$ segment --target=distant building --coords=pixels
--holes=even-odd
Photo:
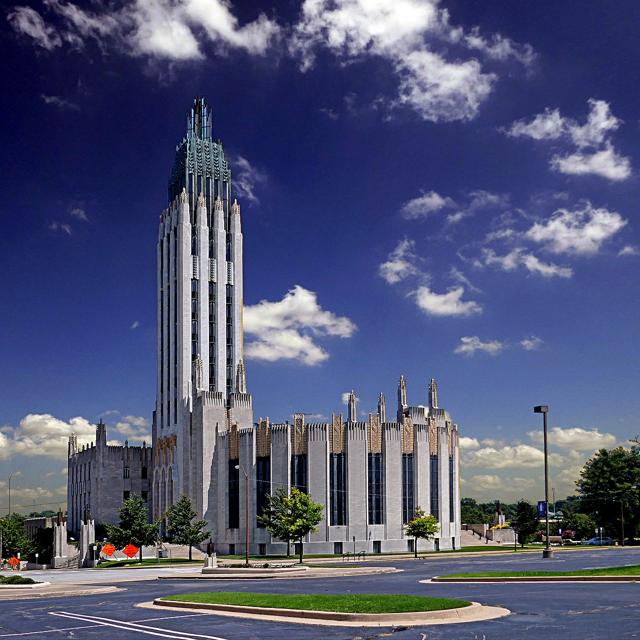
[[[71,533],[77,535],[80,529],[80,523],[85,512],[89,512],[97,525],[108,523],[116,524],[119,520],[119,511],[124,500],[135,494],[140,495],[147,503],[151,500],[152,450],[144,444],[140,446],[129,446],[126,440],[124,445],[107,445],[106,427],[101,421],[96,427],[96,442],[78,449],[76,434],[69,437],[68,452],[67,526]]]

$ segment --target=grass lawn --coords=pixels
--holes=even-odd
[[[166,558],[157,559],[155,558],[145,558],[141,563],[138,558],[130,559],[126,559],[101,562],[97,568],[103,569],[107,568],[130,567],[128,568],[143,567],[150,567],[162,565],[169,566],[180,564],[202,564],[202,561],[196,560],[190,561],[185,558],[170,559]]]
[[[477,552],[500,551],[514,552],[514,547],[512,543],[500,546],[486,545],[480,545],[464,547],[453,550],[432,551],[424,552],[419,551],[418,556],[427,555],[435,555],[449,553],[472,552],[470,553]],[[541,548],[536,546],[525,545],[524,549],[518,545],[518,551],[525,551]]]
[[[640,576],[640,565],[633,565],[631,566],[626,566],[595,568],[570,571],[507,571],[458,573],[439,576],[439,579],[454,578],[471,578],[494,577],[528,577],[569,576]]]
[[[337,595],[325,594],[275,594],[243,592],[201,592],[179,595],[167,596],[161,599],[199,603],[222,604],[275,608],[353,613],[392,613],[434,611],[470,606],[470,602],[463,600],[406,595],[386,595],[358,594]]]

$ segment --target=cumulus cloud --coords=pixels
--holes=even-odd
[[[446,216],[449,224],[456,224],[469,217],[474,215],[480,211],[487,210],[503,209],[509,205],[509,195],[490,192],[485,190],[477,190],[472,192],[468,196],[468,201],[460,206],[454,211]]]
[[[617,256],[634,256],[640,254],[640,249],[636,246],[630,245],[626,245],[620,249]]]
[[[91,11],[71,2],[48,0],[45,8],[62,22],[57,28],[46,22],[42,15],[33,9],[25,7],[16,7],[7,17],[16,32],[29,37],[38,45],[48,50],[67,44],[75,48],[81,48],[92,38],[104,50],[112,48],[126,55],[151,57],[173,61],[204,59],[203,47],[208,43],[215,45],[216,49],[241,49],[256,55],[263,55],[280,33],[281,27],[261,13],[254,21],[241,25],[233,13],[230,3],[224,0],[137,0],[117,8],[107,4],[99,11]]]
[[[409,277],[419,274],[420,270],[416,265],[419,259],[415,253],[415,241],[405,238],[399,242],[394,251],[390,253],[386,261],[380,264],[378,268],[379,275],[389,284],[396,284]]]
[[[95,426],[83,417],[72,417],[68,422],[57,418],[49,414],[27,414],[19,423],[17,427],[5,426],[0,434],[0,459],[7,459],[14,455],[22,455],[31,457],[42,456],[58,459],[66,459],[68,450],[68,437],[73,433],[77,434],[79,445],[88,444],[95,440]]]
[[[482,467],[488,469],[529,468],[541,467],[544,463],[544,456],[543,451],[530,445],[522,444],[516,444],[499,447],[488,446],[465,452],[464,457],[464,464],[474,467]],[[562,464],[563,457],[557,454],[550,454],[549,459],[554,464]]]
[[[519,344],[523,349],[527,351],[531,351],[538,350],[545,343],[542,339],[536,336],[530,336],[522,339]]]
[[[575,147],[575,152],[555,154],[550,161],[551,168],[562,173],[572,175],[597,175],[613,181],[626,180],[631,174],[631,164],[630,159],[621,155],[614,149],[610,136],[622,123],[611,111],[609,103],[602,100],[589,99],[588,103],[590,111],[584,124],[580,124],[571,118],[563,117],[557,108],[553,110],[547,109],[528,122],[522,120],[514,122],[506,132],[511,137],[526,137],[536,140],[564,140]]]
[[[450,198],[442,196],[434,191],[430,191],[408,201],[402,206],[401,211],[404,218],[409,219],[415,219],[424,218],[445,208],[456,204]]]
[[[233,159],[234,174],[233,172],[233,185],[236,192],[239,197],[243,197],[252,204],[259,204],[259,199],[256,192],[257,189],[266,182],[267,178],[266,174],[254,166],[243,156],[238,156]]]
[[[316,341],[319,337],[329,336],[343,338],[351,337],[357,329],[356,325],[348,318],[323,309],[318,305],[317,294],[296,284],[280,301],[273,302],[264,300],[244,308],[244,332],[253,338],[246,346],[245,353],[247,358],[268,361],[275,361],[284,359],[295,360],[306,365],[316,365],[328,359],[329,355]]]
[[[486,39],[476,28],[467,33],[462,28],[450,26],[448,13],[438,8],[438,0],[401,0],[391,3],[380,0],[304,0],[300,19],[295,27],[291,48],[293,54],[299,57],[303,70],[313,66],[316,53],[320,48],[328,50],[341,60],[350,61],[370,56],[386,60],[394,71],[399,81],[396,104],[404,104],[415,110],[423,119],[433,121],[471,120],[475,116],[481,104],[491,92],[497,76],[484,70],[480,62],[474,58],[450,60],[433,47],[437,40],[458,44],[462,48],[480,52],[489,58],[496,60],[514,58],[528,65],[530,58],[521,56],[522,47],[497,34]]]
[[[530,490],[536,486],[536,482],[534,478],[516,477],[504,477],[493,474],[480,474],[470,477],[468,481],[475,491],[510,492],[516,491],[517,492]]]
[[[615,446],[617,441],[616,437],[612,434],[604,432],[600,432],[597,428],[590,429],[586,429],[579,427],[563,428],[559,427],[554,427],[548,433],[548,439],[549,443],[558,447],[578,451],[594,451],[600,448],[610,448]],[[531,439],[536,442],[542,442],[543,437],[541,432],[537,431],[531,431],[527,433]]]
[[[427,285],[418,287],[419,288],[412,293],[418,306],[425,314],[435,316],[454,316],[465,317],[476,314],[481,313],[482,309],[481,305],[475,301],[462,299],[465,291],[464,287],[460,286],[451,288],[448,292],[441,294],[434,292]]]
[[[471,450],[480,448],[480,443],[477,438],[472,437],[461,436],[459,439],[459,448],[462,450]]]
[[[597,253],[605,242],[621,230],[628,223],[619,213],[602,208],[595,208],[587,201],[583,207],[575,210],[559,209],[549,218],[542,222],[535,223],[526,233],[526,237],[535,242],[543,244],[546,249],[557,254],[564,253],[589,256]]]
[[[460,338],[460,344],[454,349],[454,353],[466,356],[473,356],[477,350],[478,351],[494,356],[498,355],[506,346],[504,342],[497,340],[483,341],[477,336],[465,336]]]
[[[522,248],[515,248],[506,254],[502,255],[498,255],[493,249],[488,248],[484,248],[482,254],[482,264],[487,265],[494,265],[505,271],[512,271],[522,266],[529,272],[546,277],[554,277],[569,278],[573,276],[573,271],[570,267],[560,266],[553,263],[547,263],[542,261],[538,257]]]
[[[128,415],[121,418],[114,426],[110,433],[116,432],[127,440],[131,442],[139,443],[144,441],[151,442],[150,424],[148,419],[144,417]]]

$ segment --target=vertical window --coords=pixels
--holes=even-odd
[[[125,466],[123,470],[123,476],[126,480],[127,479],[130,477],[130,470],[128,466]]]
[[[306,454],[300,454],[291,456],[291,486],[296,488],[304,493],[308,493],[307,478],[307,458]]]
[[[452,455],[449,458],[449,522],[453,522],[455,519],[454,488],[454,459]]]
[[[271,492],[270,483],[270,457],[256,457],[256,510],[257,516],[262,515],[267,503],[267,495]],[[264,525],[258,523],[258,527],[262,528]]]
[[[141,479],[147,479],[148,475],[148,468],[145,466],[144,465],[141,469]]]
[[[239,463],[239,461],[235,459],[228,461],[228,497],[229,501],[228,516],[228,526],[230,529],[239,528],[240,494],[239,489],[239,471],[236,467]]]
[[[123,500],[127,501],[130,497],[130,491],[124,491],[123,494]]]
[[[406,524],[414,517],[415,510],[414,499],[414,482],[413,459],[413,454],[402,454],[402,496],[403,518],[403,523]]]
[[[382,453],[368,453],[368,520],[369,524],[383,524],[383,494]]]
[[[430,487],[431,509],[431,514],[439,519],[439,481],[438,456],[431,456],[430,463]]]
[[[330,456],[330,525],[346,525],[346,474],[345,453],[332,453]]]

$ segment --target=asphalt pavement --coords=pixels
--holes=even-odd
[[[556,568],[560,570],[631,564],[640,564],[640,548],[559,553],[555,560],[543,560],[539,554],[492,556],[429,560],[381,561],[381,565],[394,565],[404,570],[400,573],[314,579],[299,579],[223,581],[131,581],[131,570],[120,575],[118,570],[98,570],[75,575],[95,574],[95,579],[124,587],[122,591],[103,595],[8,601],[0,602],[0,638],[60,638],[96,640],[154,637],[188,640],[298,640],[319,639],[326,640],[391,638],[397,640],[467,639],[472,640],[515,639],[556,640],[622,639],[640,637],[640,583],[480,584],[420,584],[419,580],[451,572]],[[135,608],[135,604],[163,595],[196,591],[227,591],[231,590],[282,593],[399,593],[455,597],[506,607],[512,611],[512,615],[493,621],[407,628],[361,629],[280,623],[184,612]]]

